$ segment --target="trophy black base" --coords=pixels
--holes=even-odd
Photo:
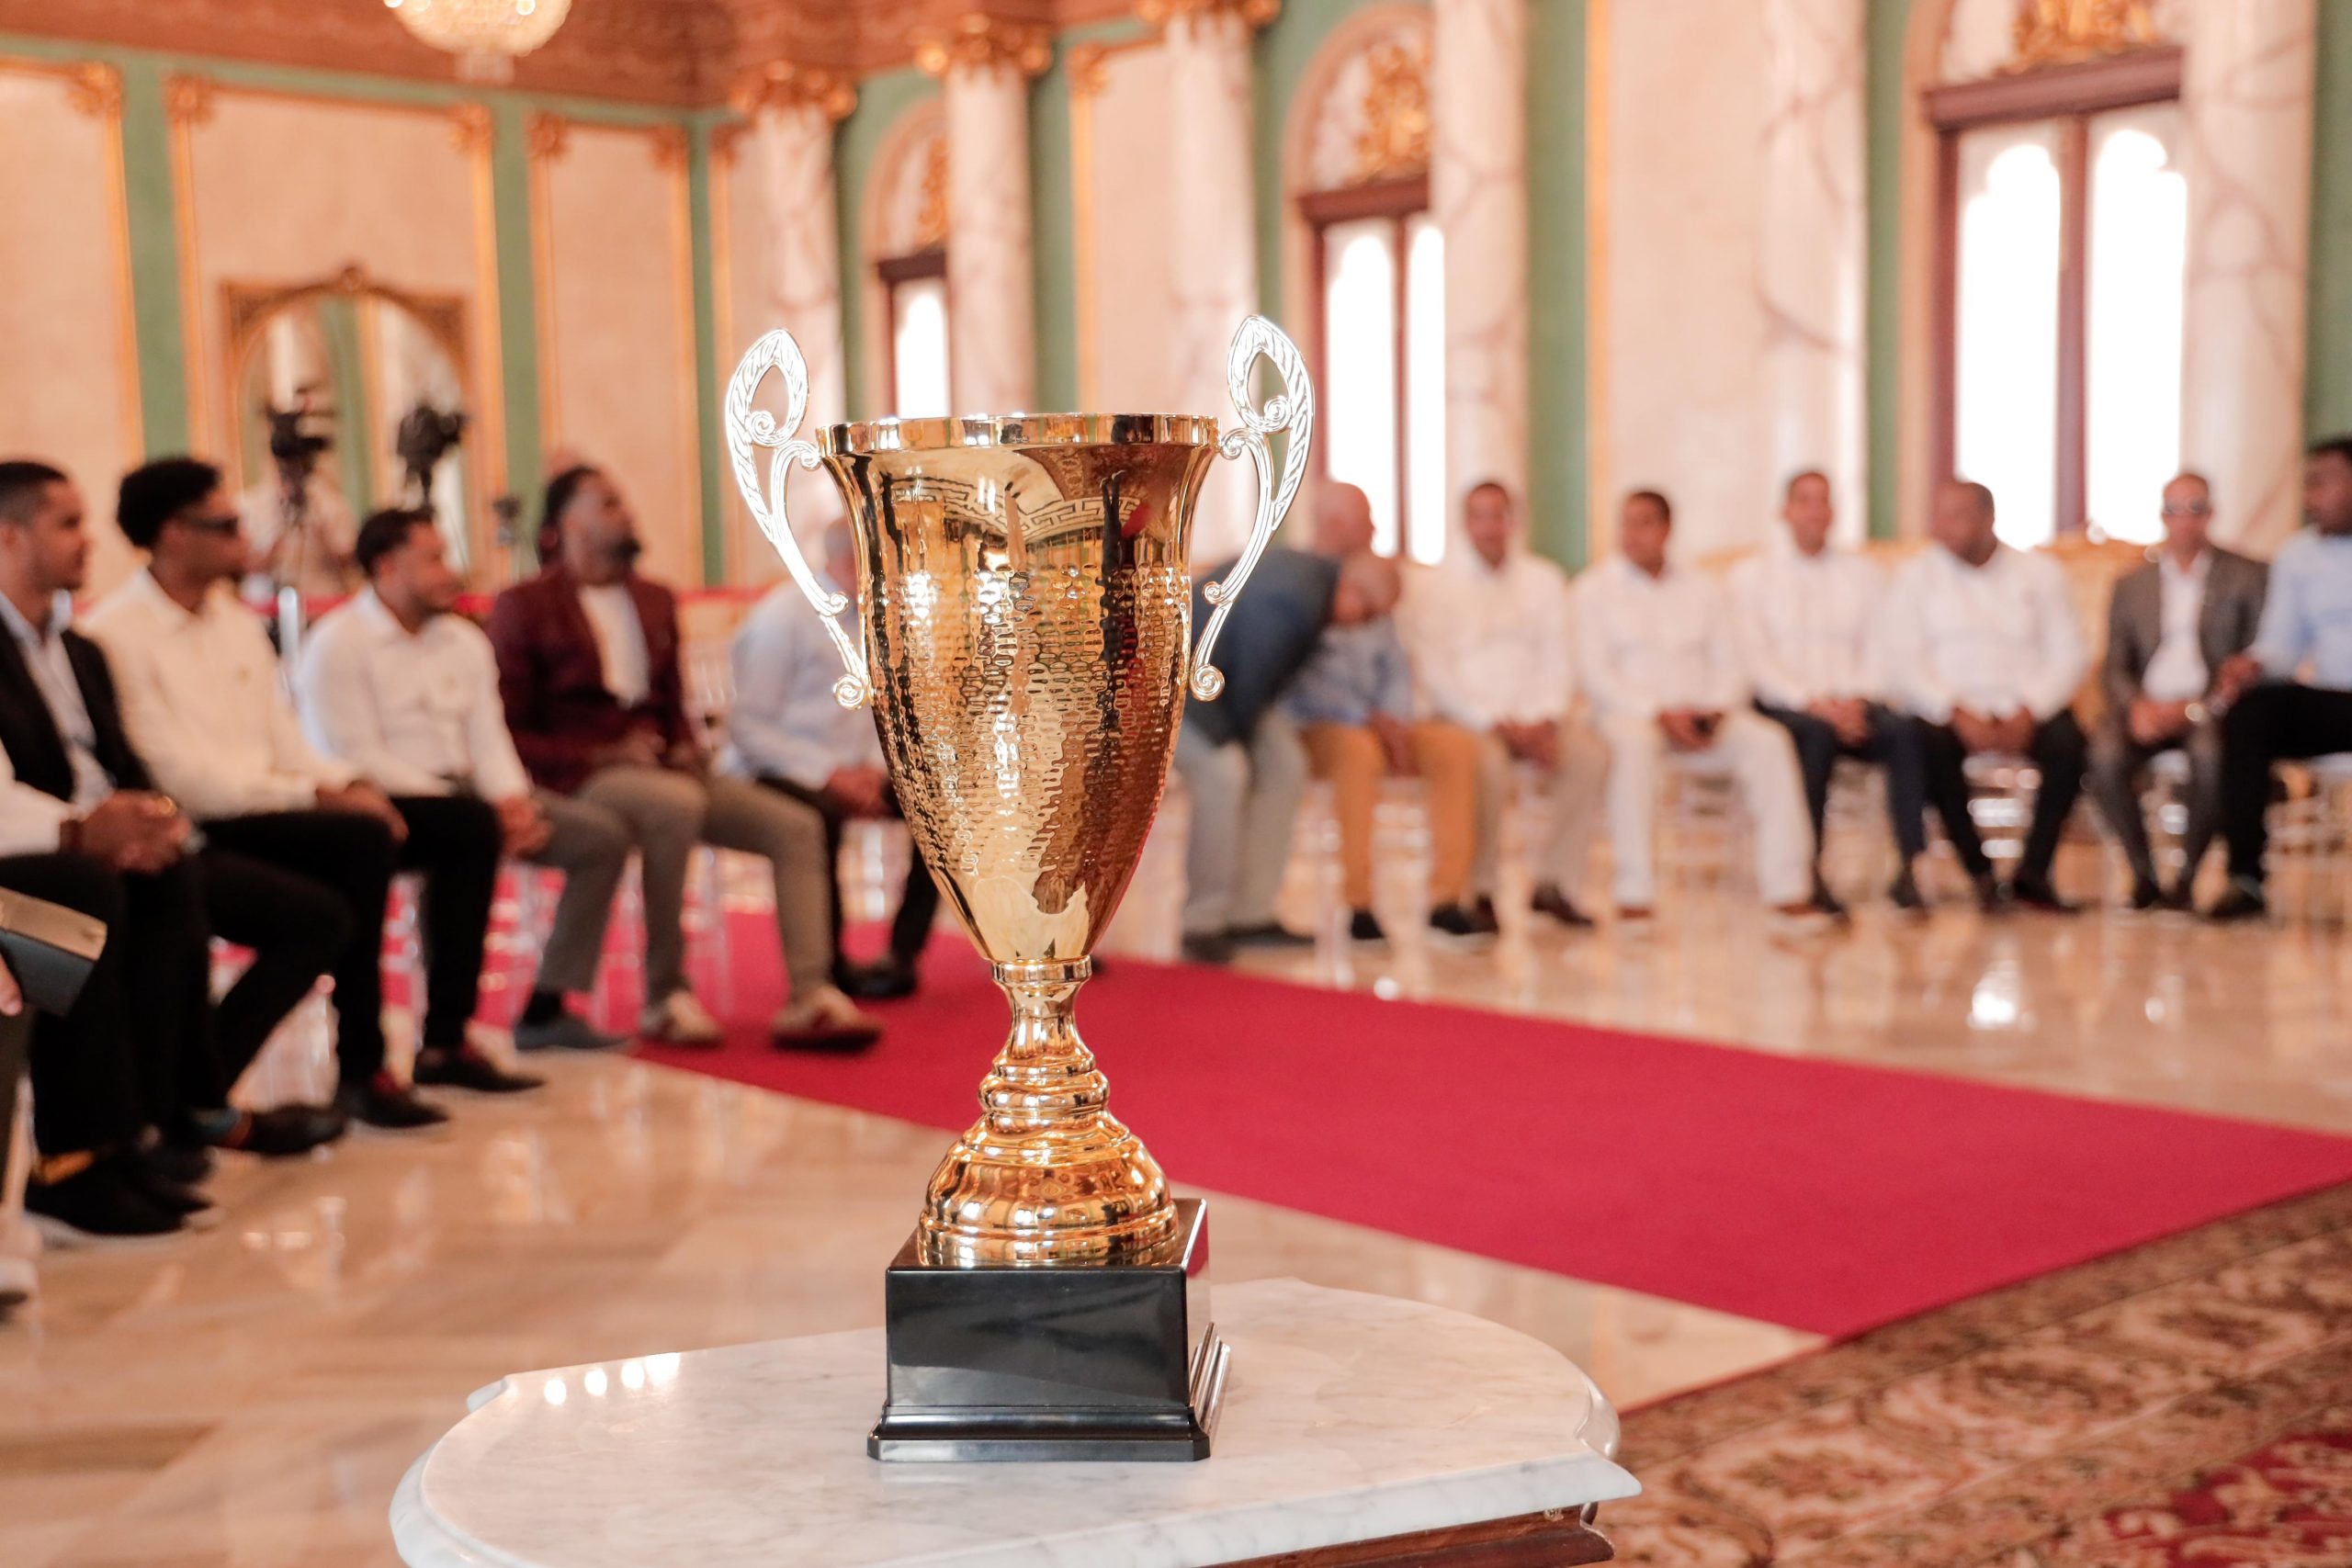
[[[1198,1200],[1179,1200],[1179,1235],[1165,1263],[1045,1267],[944,1268],[922,1262],[917,1236],[904,1245],[886,1273],[887,1400],[866,1446],[873,1459],[895,1461],[975,1462],[1193,1461],[1209,1457],[1229,1355],[1208,1315],[1205,1213]]]

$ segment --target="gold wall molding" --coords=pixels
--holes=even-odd
[[[1136,16],[1154,28],[1164,28],[1175,18],[1190,17],[1237,16],[1251,29],[1268,26],[1281,15],[1281,0],[1137,0]]]
[[[1430,166],[1432,121],[1429,79],[1431,62],[1428,51],[1391,40],[1376,44],[1366,55],[1366,81],[1360,107],[1364,120],[1356,139],[1351,181],[1358,184],[1424,174]]]
[[[2005,70],[2018,72],[2104,58],[2163,42],[2146,0],[2034,0],[2020,8],[2013,28],[2013,56]]]
[[[789,113],[811,107],[838,124],[854,109],[857,95],[854,80],[844,72],[798,63],[787,59],[776,59],[746,74],[739,82],[729,101],[738,113],[753,118],[765,109]]]
[[[915,65],[926,74],[942,79],[955,70],[981,71],[1009,69],[1032,78],[1049,69],[1053,60],[1053,32],[1046,25],[1007,19],[983,11],[965,12],[944,26],[919,34],[915,46]]]
[[[451,105],[447,111],[451,126],[452,141],[457,150],[469,155],[488,151],[494,142],[492,114],[488,106],[474,101]]]
[[[920,188],[921,203],[918,209],[915,230],[920,250],[944,246],[949,237],[951,222],[948,203],[948,144],[944,134],[932,139],[924,148]]]

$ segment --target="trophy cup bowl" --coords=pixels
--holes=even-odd
[[[1255,316],[1238,333],[1227,367],[1239,425],[1182,415],[1021,414],[835,424],[812,444],[794,437],[806,404],[806,369],[788,334],[771,332],[749,354],[728,389],[727,423],[736,474],[754,516],[828,626],[846,668],[835,692],[845,704],[871,703],[896,793],[917,847],[1012,1004],[1012,1028],[979,1090],[981,1112],[930,1180],[913,1234],[888,1274],[892,1391],[872,1451],[889,1458],[1130,1458],[1204,1456],[1225,1361],[1204,1301],[1204,1219],[1198,1202],[1179,1202],[1142,1142],[1106,1110],[1106,1081],[1073,1024],[1072,1004],[1132,874],[1159,803],[1187,694],[1210,701],[1223,685],[1210,659],[1217,631],[1298,487],[1306,457],[1313,401],[1294,344]],[[1188,558],[1193,514],[1211,462],[1247,454],[1255,461],[1259,506],[1247,549],[1226,580],[1203,590],[1212,615],[1195,649]],[[792,537],[783,502],[790,470],[822,466],[840,488],[854,528],[856,637],[836,619],[852,603],[815,581]],[[752,402],[771,370],[786,389],[782,423]],[[1250,390],[1261,359],[1283,385],[1261,405]],[[1278,471],[1267,436],[1288,432]],[[1073,1314],[1099,1332],[1071,1339]]]

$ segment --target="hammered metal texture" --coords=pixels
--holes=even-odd
[[[1191,515],[1217,436],[1214,421],[1136,416],[1018,417],[834,426],[819,444],[854,522],[860,617],[876,718],[899,801],[918,846],[1013,1003],[1014,1030],[981,1088],[982,1117],[952,1149],[930,1184],[920,1227],[928,1260],[956,1266],[1111,1263],[1150,1257],[1172,1241],[1177,1214],[1163,1176],[1137,1139],[1105,1111],[1105,1083],[1070,1020],[1090,953],[1125,893],[1159,805],[1186,694],[1193,598],[1185,564]]]

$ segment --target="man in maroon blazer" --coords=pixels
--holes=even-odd
[[[644,1036],[680,1044],[716,1044],[722,1030],[690,991],[684,976],[684,890],[694,846],[699,841],[766,858],[773,868],[777,924],[792,996],[772,1028],[780,1047],[855,1049],[876,1039],[880,1028],[832,985],[833,955],[823,822],[816,810],[746,781],[713,774],[684,706],[675,594],[634,572],[640,547],[634,517],[615,483],[600,470],[581,465],[550,481],[543,514],[557,535],[557,551],[541,574],[502,592],[488,621],[508,725],[523,761],[541,787],[605,807],[627,822],[639,856],[646,932]],[[593,955],[571,950],[595,942],[596,933],[558,925],[542,963],[556,974],[593,965]]]

